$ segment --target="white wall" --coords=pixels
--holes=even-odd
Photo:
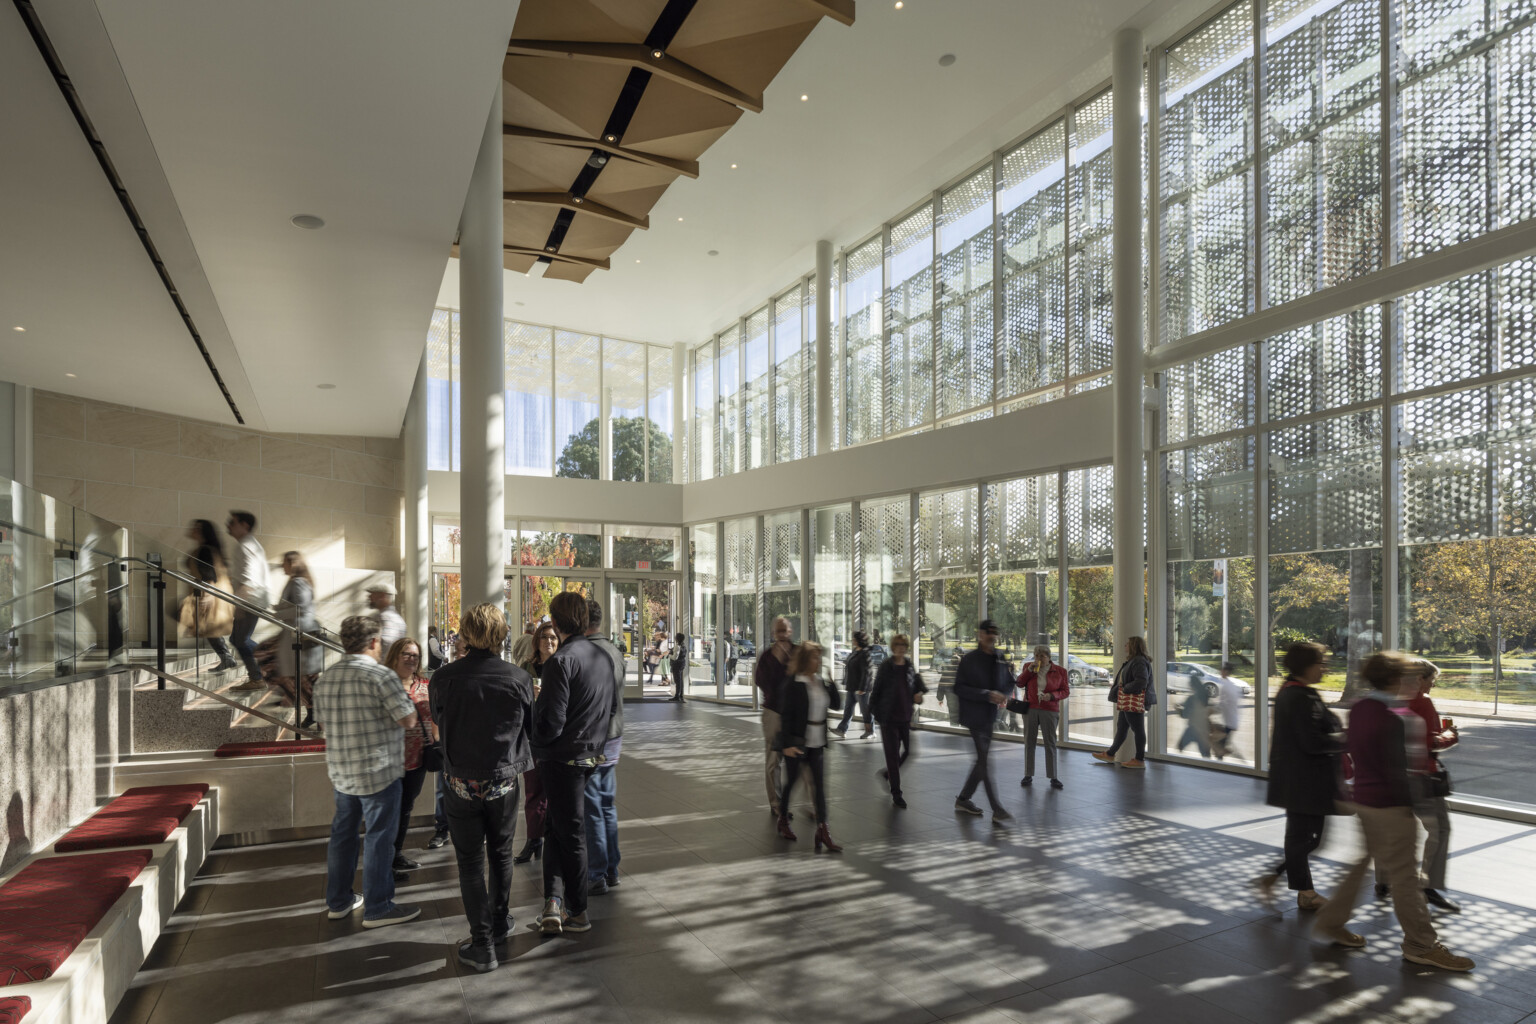
[[[852,448],[763,469],[685,485],[628,483],[518,476],[506,477],[506,517],[598,522],[670,525],[713,521],[786,508],[821,505],[888,494],[963,485],[986,479],[1002,479],[1111,460],[1113,413],[1110,389],[1104,388],[986,420]],[[430,508],[434,514],[455,515],[460,511],[458,473],[429,473]]]

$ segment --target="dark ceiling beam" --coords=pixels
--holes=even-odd
[[[804,4],[818,11],[824,16],[830,17],[847,26],[853,26],[855,19],[855,0],[801,0]]]
[[[763,112],[762,94],[750,94],[736,89],[688,64],[642,44],[512,39],[506,53],[513,56],[557,57],[638,68],[700,93],[754,112]]]
[[[544,131],[505,123],[503,127],[504,136],[579,149],[595,149],[619,158],[673,172],[681,176],[696,179],[699,175],[699,165],[697,161],[668,158],[647,153],[617,144],[610,143],[601,138],[592,138]]]
[[[504,193],[505,202],[557,207],[611,221],[635,229],[647,230],[649,226],[648,217],[634,217],[586,197],[577,196],[563,192],[519,192],[509,191]]]
[[[594,259],[574,256],[555,251],[548,251],[524,246],[504,245],[504,252],[513,254],[551,261],[556,261],[606,270],[610,268],[610,259]]]

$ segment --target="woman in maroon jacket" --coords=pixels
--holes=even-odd
[[[907,806],[901,790],[900,767],[911,753],[910,727],[914,716],[914,705],[920,703],[927,688],[907,656],[910,645],[907,635],[897,634],[891,639],[891,656],[882,662],[875,674],[869,701],[872,716],[879,725],[886,765],[879,774],[888,781],[894,805],[904,810]]]
[[[1414,807],[1417,784],[1409,763],[1426,755],[1421,720],[1406,704],[1418,692],[1419,678],[1412,658],[1396,652],[1383,652],[1370,656],[1361,673],[1373,689],[1357,701],[1349,715],[1347,744],[1354,769],[1353,801],[1364,831],[1366,855],[1353,864],[1340,887],[1319,914],[1315,926],[1316,933],[1343,947],[1363,947],[1366,940],[1345,927],[1369,861],[1375,859],[1387,876],[1395,914],[1404,932],[1401,948],[1407,961],[1454,971],[1470,971],[1475,963],[1469,958],[1456,955],[1439,942],[1418,877]],[[1409,726],[1416,723],[1420,734],[1410,739]]]
[[[1060,702],[1066,699],[1070,690],[1068,674],[1063,667],[1052,662],[1050,648],[1044,644],[1034,648],[1034,661],[1025,667],[1019,678],[1018,685],[1024,692],[1027,706],[1025,732],[1026,738],[1026,771],[1020,786],[1028,787],[1032,784],[1036,755],[1037,733],[1043,733],[1046,771],[1053,789],[1065,788],[1057,776],[1057,736],[1059,729]]]

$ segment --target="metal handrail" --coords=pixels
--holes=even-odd
[[[83,571],[67,578],[51,581],[24,594],[0,603],[0,610],[33,597],[48,589],[71,583],[104,569],[106,565],[101,565]]]
[[[297,735],[311,738],[323,736],[318,730],[304,728],[277,718],[216,691],[207,689],[174,674],[156,667],[144,666],[136,666],[161,678],[230,706],[285,729],[292,729]]]
[[[340,645],[315,632],[302,630],[292,623],[287,622],[271,611],[249,602],[231,593],[211,585],[195,577],[162,565],[156,565],[133,555],[124,560],[141,563],[148,571],[175,579],[185,584],[285,629],[297,632],[301,638],[307,638],[340,654],[347,653]]]

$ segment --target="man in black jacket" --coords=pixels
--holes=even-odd
[[[999,629],[992,619],[983,619],[977,627],[977,648],[964,656],[958,666],[952,692],[959,701],[959,723],[969,730],[976,752],[976,760],[955,805],[956,810],[979,816],[984,812],[970,800],[979,785],[984,785],[993,814],[993,825],[999,825],[1013,817],[1002,806],[990,770],[989,755],[997,713],[1016,688],[1010,667],[995,647]]]
[[[865,729],[859,738],[866,739],[873,735],[868,696],[871,671],[871,653],[867,634],[863,629],[854,631],[853,638],[855,648],[849,655],[844,665],[844,679],[847,695],[843,716],[839,725],[833,730],[840,736],[845,736],[857,701]]]
[[[528,673],[496,656],[508,631],[502,611],[493,604],[481,604],[464,615],[461,628],[467,654],[435,672],[429,685],[429,703],[443,746],[444,806],[458,864],[461,894],[471,930],[470,939],[458,946],[459,961],[482,973],[498,967],[495,947],[508,939],[512,926],[509,905],[520,776],[534,764],[529,742],[533,704],[533,682]],[[491,889],[488,895],[484,875],[488,859]]]
[[[536,700],[532,745],[548,803],[544,855],[545,906],[539,922],[544,933],[585,932],[591,928],[586,909],[588,892],[585,835],[585,791],[589,775],[602,763],[614,698],[614,670],[606,653],[585,635],[589,622],[588,602],[581,594],[568,591],[555,596],[548,611],[560,638],[560,647],[542,667],[540,697]]]
[[[622,746],[623,720],[623,689],[626,672],[625,657],[602,631],[603,614],[600,602],[588,599],[589,623],[586,636],[607,655],[613,666],[614,691],[603,761],[588,777],[585,793],[585,834],[588,850],[588,895],[604,895],[612,887],[620,884],[617,872],[619,857],[616,800],[616,770]]]

